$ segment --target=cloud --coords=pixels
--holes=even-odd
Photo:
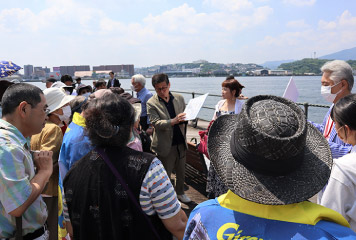
[[[319,20],[317,27],[314,28],[310,27],[303,30],[285,32],[276,36],[265,36],[264,39],[257,43],[257,48],[267,50],[271,49],[275,51],[278,47],[280,53],[285,53],[285,58],[295,58],[293,59],[310,57],[310,53],[316,51],[319,56],[331,53],[331,52],[353,47],[355,46],[356,38],[356,32],[353,30],[356,29],[356,17],[346,10],[333,21],[329,21]],[[287,24],[290,27],[295,25],[299,21],[294,21]]]
[[[356,24],[356,17],[352,16],[350,12],[347,10],[345,10],[341,15],[340,17],[337,17],[337,19],[333,21],[329,21],[320,20],[318,24],[319,29],[326,30],[331,30],[349,28],[354,28],[355,30]]]
[[[307,24],[304,19],[299,19],[301,20],[296,20],[287,22],[286,26],[290,28],[308,28],[311,26]]]
[[[80,64],[120,64],[130,62],[140,66],[154,63],[183,62],[200,58],[205,58],[213,60],[225,59],[227,55],[234,55],[241,32],[265,25],[269,18],[275,11],[269,6],[254,6],[248,1],[223,1],[221,8],[212,8],[208,11],[204,12],[186,3],[154,14],[147,11],[147,15],[130,22],[108,14],[101,8],[95,8],[92,4],[98,0],[89,0],[90,4],[74,0],[47,0],[42,8],[36,10],[25,8],[17,8],[0,10],[0,30],[7,35],[2,37],[7,43],[18,47],[17,51],[2,52],[4,57],[25,59],[24,64],[30,63],[47,65]],[[227,14],[224,8],[230,8],[235,9]],[[217,4],[216,0],[211,2],[212,5]],[[125,3],[129,0],[120,0]]]
[[[300,7],[305,6],[313,6],[315,4],[316,0],[283,0],[283,3],[292,5]]]
[[[253,7],[253,3],[247,0],[204,0],[204,4],[210,5],[215,8],[226,11],[237,11],[245,9],[249,9]]]

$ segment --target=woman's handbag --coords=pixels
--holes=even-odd
[[[208,151],[207,150],[208,134],[210,127],[214,121],[213,119],[209,124],[208,128],[206,130],[200,131],[199,130],[200,142],[197,147],[197,151],[203,154],[209,159]]]

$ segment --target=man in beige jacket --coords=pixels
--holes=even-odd
[[[169,92],[170,84],[167,74],[157,74],[152,77],[152,84],[155,89],[156,94],[147,101],[147,113],[150,121],[154,128],[153,139],[151,149],[162,162],[169,177],[175,168],[176,176],[176,192],[179,200],[184,203],[187,203],[191,201],[184,193],[185,168],[186,156],[186,125],[184,109],[185,109],[185,105],[184,98],[179,94]]]

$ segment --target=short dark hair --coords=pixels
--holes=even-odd
[[[77,76],[76,81],[81,81],[81,79],[82,78],[78,77]]]
[[[106,84],[105,80],[98,80],[97,82],[96,80],[95,87],[96,88],[103,86],[102,85],[106,86]]]
[[[8,87],[14,84],[15,83],[5,80],[0,80],[0,102],[1,102],[2,97],[4,93]]]
[[[350,129],[355,130],[356,130],[356,120],[355,122],[356,116],[356,94],[350,94],[342,98],[337,102],[335,104],[330,114],[333,121],[339,123],[341,126],[348,125]]]
[[[155,74],[152,78],[152,86],[155,87],[155,85],[160,83],[162,82],[166,82],[167,86],[169,84],[169,80],[168,75],[163,73],[158,73],[160,74]]]
[[[126,100],[116,94],[107,94],[102,97],[90,100],[85,108],[85,114],[87,134],[94,145],[104,147],[108,146],[123,147],[129,142],[131,130],[135,119],[135,112],[131,104]]]
[[[110,72],[109,71],[109,75],[111,72],[111,74],[115,75],[113,71],[112,71]]]
[[[78,87],[77,91],[77,95],[81,95],[83,90],[86,89],[88,89],[91,93],[92,91],[92,87],[89,85],[85,85],[87,86],[79,87]]]
[[[17,107],[18,107],[21,102],[25,101],[29,104],[34,108],[38,105],[37,104],[41,102],[41,94],[43,94],[42,90],[39,88],[33,85],[25,83],[20,83],[9,86],[5,92],[2,98],[1,104],[2,106],[2,115],[5,115],[13,113]]]
[[[54,83],[58,81],[54,78],[49,78],[45,80],[47,81],[45,82],[50,82]]]
[[[234,79],[234,75],[231,75],[227,76],[225,80],[229,80]]]
[[[231,92],[234,90],[236,90],[235,95],[235,97],[238,97],[240,93],[240,92],[244,86],[239,83],[236,79],[232,78],[233,79],[228,79],[222,82],[222,87],[224,87],[229,88]]]
[[[63,75],[61,78],[61,82],[65,83],[65,82],[69,81],[73,82],[73,80],[71,76],[69,75]]]
[[[110,89],[113,93],[120,94],[124,93],[125,91],[123,88],[119,87],[111,87]]]

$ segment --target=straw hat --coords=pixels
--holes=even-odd
[[[228,188],[241,197],[253,202],[270,205],[283,205],[305,201],[320,191],[327,183],[332,168],[332,158],[329,146],[322,134],[311,124],[307,122],[304,113],[298,105],[284,98],[266,95],[253,97],[247,100],[239,115],[224,115],[218,118],[211,126],[208,138],[208,152],[213,165],[219,176]]]
[[[56,110],[62,107],[66,104],[68,103],[76,97],[74,96],[65,94],[62,89],[58,88],[48,88],[44,90],[43,89],[44,96],[45,96],[49,111],[49,113],[51,113]]]

